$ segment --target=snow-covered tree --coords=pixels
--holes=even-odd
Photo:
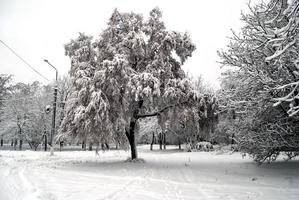
[[[264,23],[265,34],[264,35],[266,44],[265,45],[271,50],[265,59],[266,63],[277,68],[281,75],[280,80],[274,79],[275,83],[274,91],[278,95],[272,100],[276,101],[275,106],[279,105],[282,102],[287,102],[289,106],[287,113],[291,116],[297,115],[299,111],[299,95],[298,91],[299,81],[298,82],[299,74],[299,52],[298,47],[299,43],[298,39],[299,29],[299,1],[295,0],[272,0],[269,4],[266,8],[268,8],[262,14],[266,20]]]
[[[0,124],[3,119],[3,113],[4,109],[3,106],[7,97],[8,96],[11,89],[11,84],[10,86],[11,79],[11,75],[0,74]],[[0,134],[1,143],[1,147],[3,144],[3,136],[4,135]]]
[[[148,117],[157,116],[171,108],[185,104],[193,95],[190,82],[181,68],[187,58],[191,56],[195,48],[188,34],[167,30],[161,18],[163,13],[156,7],[151,11],[148,19],[144,20],[142,15],[134,13],[122,13],[114,10],[106,28],[93,43],[91,37],[82,34],[75,40],[66,45],[66,53],[71,59],[71,70],[70,75],[73,80],[74,90],[68,102],[66,116],[63,122],[62,136],[70,133],[75,136],[87,137],[98,140],[119,140],[123,142],[125,136],[130,144],[132,160],[137,158],[137,152],[135,139],[138,129],[138,120]]]
[[[50,116],[45,113],[46,105],[50,105],[50,100],[52,96],[52,92],[48,92],[47,87],[41,86],[39,82],[35,82],[31,84],[18,83],[15,85],[13,85],[9,95],[5,98],[5,102],[3,106],[3,113],[0,124],[1,128],[0,134],[3,134],[5,139],[12,139],[19,142],[19,148],[22,149],[23,141],[29,142],[28,143],[32,149],[36,149],[41,142],[45,130],[49,130],[51,121]]]
[[[1,108],[2,107],[4,102],[3,102],[9,93],[10,89],[11,89],[11,85],[10,84],[12,76],[10,75],[0,74],[0,110]]]
[[[261,3],[253,7],[249,6],[251,10],[251,14],[243,14],[242,19],[245,24],[240,34],[234,32],[227,50],[219,53],[223,64],[232,68],[223,75],[224,97],[227,100],[222,102],[223,109],[234,110],[238,118],[241,119],[234,127],[236,132],[239,146],[241,149],[253,155],[256,161],[262,162],[266,159],[275,159],[279,152],[284,151],[298,152],[299,148],[298,143],[299,139],[297,123],[298,119],[297,113],[298,109],[298,64],[298,26],[299,22],[298,17],[299,2],[294,0],[289,1],[285,0],[272,0],[267,3]]]

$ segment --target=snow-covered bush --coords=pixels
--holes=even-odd
[[[203,142],[198,142],[196,145],[196,149],[201,151],[205,151],[209,152],[209,151],[213,150],[213,146],[210,142],[202,141]]]

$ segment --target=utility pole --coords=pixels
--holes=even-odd
[[[50,137],[50,153],[51,151],[50,155],[54,155],[54,146],[53,139],[55,134],[56,128],[55,124],[56,118],[56,113],[57,97],[57,92],[58,88],[57,90],[58,85],[57,84],[58,74],[58,70],[46,59],[44,59],[44,63],[45,62],[51,66],[56,72],[56,82],[54,88],[54,97],[53,106],[52,119],[52,123]]]

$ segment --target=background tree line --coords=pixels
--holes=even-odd
[[[0,75],[1,85],[0,125],[1,127],[0,133],[1,145],[2,146],[4,141],[9,142],[16,149],[21,149],[24,142],[28,143],[31,149],[36,150],[40,143],[47,143],[47,141],[51,126],[51,111],[53,99],[53,89],[54,83],[47,85],[43,85],[37,81],[30,84],[20,83],[12,84],[12,77],[7,75]],[[57,125],[57,129],[58,129],[64,114],[64,105],[70,90],[69,77],[64,77],[59,79],[58,84],[59,91],[58,98],[58,113],[56,117]]]

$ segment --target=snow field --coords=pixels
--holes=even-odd
[[[49,152],[17,151],[0,151],[0,200],[72,200],[93,199],[97,200],[106,199],[128,199],[145,200],[149,199],[180,200],[211,200],[226,199],[230,200],[249,199],[259,199],[264,200],[271,199],[278,199],[299,200],[299,160],[284,162],[280,161],[267,165],[257,166],[249,157],[243,158],[240,153],[228,154],[220,154],[216,152],[185,152],[173,149],[162,151],[157,150],[149,151],[149,146],[139,146],[139,156],[146,162],[134,163],[125,161],[131,152],[113,150],[105,152],[100,152],[100,156],[96,156],[94,151],[71,151],[55,152],[55,156],[49,156]]]

